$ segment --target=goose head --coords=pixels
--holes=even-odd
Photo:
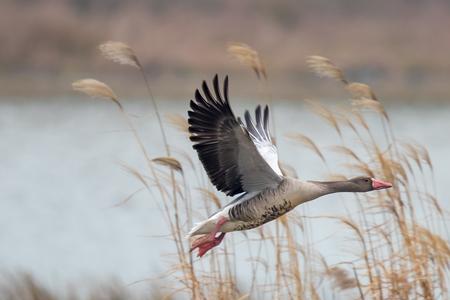
[[[352,185],[355,192],[366,192],[376,190],[380,190],[390,188],[392,187],[392,184],[381,180],[365,176],[360,176],[348,180],[348,183]]]

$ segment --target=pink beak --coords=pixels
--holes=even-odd
[[[392,187],[392,184],[388,182],[386,182],[373,178],[372,179],[372,186],[374,190],[378,190],[390,188]]]

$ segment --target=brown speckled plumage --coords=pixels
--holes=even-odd
[[[235,230],[245,230],[254,228],[273,220],[283,215],[295,207],[291,201],[286,196],[292,184],[285,178],[280,184],[277,189],[267,189],[255,196],[247,200],[238,203],[230,207],[228,214],[231,222],[236,223]]]
[[[235,228],[236,231],[252,229],[271,221],[283,215],[292,209],[293,207],[291,203],[285,199],[284,199],[281,204],[268,207],[265,207],[264,213],[258,216],[254,219],[243,221],[239,223]]]

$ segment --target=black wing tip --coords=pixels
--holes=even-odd
[[[257,123],[260,123],[261,117],[261,105],[257,105],[257,107],[255,109],[255,119]]]
[[[199,103],[204,103],[205,101],[205,100],[200,92],[200,90],[198,89],[196,89],[194,94],[196,102]]]
[[[226,74],[223,81],[223,88],[225,99],[223,100],[227,101],[228,99],[228,90],[229,76],[230,75]],[[217,73],[213,76],[212,83],[214,87],[219,87],[219,74]],[[202,86],[204,90],[204,87],[208,88],[209,91],[209,89],[208,85],[205,79],[204,81],[203,79]],[[219,94],[218,96],[220,96]]]
[[[201,85],[203,90],[203,92],[205,88],[209,89],[209,88],[208,84],[206,80],[203,80]]]
[[[228,75],[226,75],[224,81],[223,87],[224,97],[225,102],[227,103],[229,102],[228,97],[228,87],[229,79]]]
[[[219,77],[217,73],[216,73],[213,78],[213,83],[214,85],[219,82]]]
[[[213,76],[212,83],[214,84],[218,84],[220,80],[219,79],[219,74],[217,73]],[[229,80],[229,76],[227,73],[224,77],[223,81],[224,83],[224,88],[226,83],[227,85]]]
[[[219,78],[219,74],[217,73],[216,73],[213,78],[213,81],[217,80],[218,82]],[[224,77],[224,82],[226,79],[227,81],[229,76],[227,73]]]
[[[252,117],[250,112],[248,111],[250,110],[246,110],[244,113],[244,117],[246,124],[247,130],[249,130],[253,131],[252,129],[254,128],[253,123]]]
[[[267,105],[265,105],[263,117],[264,128],[266,132],[267,131],[269,137],[270,137],[269,128],[268,129],[269,123],[269,106]]]
[[[203,94],[207,100],[207,101],[211,102],[215,101],[214,100],[211,95],[210,92],[209,87],[206,81],[204,79],[201,86],[202,86],[202,88]]]
[[[212,80],[212,85],[214,88],[215,96],[217,97],[214,97],[209,86],[208,82],[204,79],[201,84],[201,89],[203,93],[204,97],[203,97],[201,91],[200,93],[200,89],[196,89],[195,96],[197,102],[201,102],[198,100],[202,100],[209,103],[211,102],[224,103],[222,102],[228,103],[228,75],[226,75],[223,84],[224,101],[221,96],[220,89],[219,80],[219,76],[216,72]]]
[[[207,81],[203,80],[200,87],[195,90],[194,95],[194,99],[189,102],[190,109],[189,111],[195,112],[199,111],[203,113],[207,113],[207,111],[216,114],[230,114],[234,117],[228,102],[228,75],[225,76],[224,84],[223,89],[223,99],[221,94],[219,82],[219,75],[216,73],[213,78],[213,90],[210,89],[210,87]],[[214,94],[210,92],[213,91]]]

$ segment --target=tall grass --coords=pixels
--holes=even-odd
[[[349,94],[351,101],[342,101],[338,107],[331,108],[317,102],[307,101],[310,110],[328,124],[341,143],[327,147],[345,159],[347,174],[364,174],[385,179],[393,183],[394,188],[383,192],[353,195],[359,211],[355,214],[314,217],[334,220],[352,236],[352,259],[331,265],[312,245],[311,220],[298,209],[276,220],[274,226],[265,226],[243,233],[249,256],[243,259],[242,254],[236,252],[236,235],[231,234],[224,244],[201,259],[194,258],[184,237],[192,225],[193,219],[201,220],[222,205],[196,159],[184,154],[171,151],[158,108],[138,59],[130,47],[122,43],[110,44],[106,56],[114,61],[137,67],[143,76],[160,125],[160,130],[166,153],[159,155],[148,149],[120,101],[107,85],[91,80],[75,82],[74,88],[92,96],[110,99],[117,105],[132,131],[147,162],[147,169],[143,172],[130,167],[125,168],[150,191],[158,193],[157,202],[165,221],[166,234],[173,242],[173,250],[167,272],[163,276],[168,284],[164,291],[168,297],[178,296],[196,299],[326,299],[334,298],[377,299],[448,299],[448,291],[450,250],[445,220],[449,216],[434,194],[433,165],[425,146],[403,142],[396,138],[389,116],[382,103],[368,85],[348,80],[343,72],[326,57],[310,56],[306,62],[316,74],[322,77],[336,79]],[[252,68],[259,79],[265,81],[266,92],[271,100],[266,68],[256,51],[244,44],[232,44],[229,49],[243,64]],[[285,134],[287,138],[311,150],[327,165],[324,145],[317,145],[309,136],[296,132]],[[182,116],[171,115],[166,122],[187,133],[186,119]],[[359,150],[351,149],[348,145],[355,140],[361,145]],[[345,178],[345,174],[330,173],[328,177]],[[283,172],[293,174],[292,168],[284,164]],[[284,140],[278,135],[277,144],[281,148]],[[375,114],[378,118],[368,118],[367,114]],[[125,51],[114,52],[114,46]],[[242,276],[247,284],[241,286]],[[250,272],[238,272],[244,268]],[[342,244],[350,242],[342,239]],[[195,175],[187,177],[187,173]]]

